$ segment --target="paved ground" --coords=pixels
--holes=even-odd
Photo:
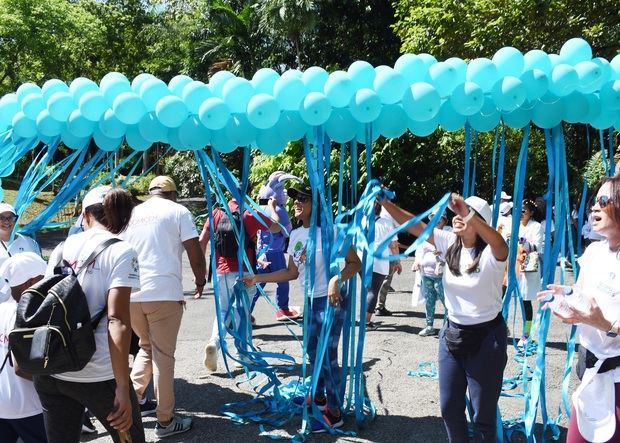
[[[366,383],[368,394],[377,407],[377,419],[366,428],[358,430],[352,417],[346,420],[344,429],[357,432],[357,437],[311,436],[310,441],[389,442],[445,442],[447,438],[440,415],[438,403],[438,385],[436,379],[408,377],[407,371],[417,369],[419,362],[436,362],[437,339],[432,337],[423,338],[416,335],[424,325],[423,308],[410,308],[410,289],[413,279],[410,263],[406,263],[403,275],[394,277],[393,287],[397,290],[389,295],[388,306],[395,314],[391,317],[376,318],[381,322],[378,330],[367,332],[364,361],[367,377]],[[194,418],[194,428],[191,432],[168,440],[180,442],[205,442],[210,441],[241,442],[270,441],[260,436],[257,424],[237,425],[217,412],[224,403],[246,400],[252,398],[248,385],[238,382],[244,377],[241,371],[234,372],[234,379],[223,372],[210,375],[203,366],[203,348],[210,334],[214,309],[213,294],[209,287],[201,300],[193,300],[190,293],[186,291],[187,309],[184,316],[177,349],[176,384],[178,412]],[[272,307],[261,299],[255,312],[258,324],[254,331],[255,343],[266,351],[286,352],[300,359],[300,347],[284,325],[275,321]],[[548,410],[555,415],[560,401],[560,388],[565,357],[564,340],[568,329],[553,319],[547,360]],[[505,418],[518,417],[523,409],[523,400],[502,398],[499,403]],[[154,441],[155,418],[144,419],[147,441]],[[99,424],[99,434],[82,440],[97,442],[111,441]],[[511,359],[506,370],[507,377],[521,373],[521,366]],[[303,305],[299,289],[294,283],[291,291],[292,305]],[[184,280],[186,290],[191,290],[191,273],[186,265]],[[442,319],[443,307],[438,307],[435,325],[440,327]],[[39,239],[48,248],[59,237]],[[300,420],[296,420],[287,428],[290,433],[299,426]],[[300,327],[292,326],[294,332],[301,333]],[[271,295],[275,286],[271,284],[268,288]],[[515,355],[514,349],[510,349],[510,357]],[[518,436],[514,441],[525,441]]]

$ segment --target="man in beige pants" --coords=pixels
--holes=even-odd
[[[161,438],[187,431],[191,428],[192,418],[174,416],[174,373],[176,341],[181,322],[184,304],[181,261],[183,250],[187,252],[196,283],[195,293],[201,294],[206,282],[205,274],[206,262],[198,241],[198,233],[189,210],[176,203],[176,185],[170,177],[160,176],[153,179],[149,187],[150,199],[134,208],[128,229],[122,234],[122,238],[130,243],[137,252],[140,268],[140,290],[131,296],[131,325],[139,339],[140,349],[134,362],[131,377],[134,388],[140,401],[143,416],[156,411],[157,416],[156,435]],[[144,395],[152,376],[157,404],[145,400]]]

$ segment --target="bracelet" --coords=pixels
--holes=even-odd
[[[468,222],[473,218],[476,213],[473,209],[469,208],[469,213],[464,217],[462,218],[463,222]]]
[[[196,286],[197,287],[204,287],[206,285],[207,281],[206,278],[203,283],[200,284],[196,283],[195,282]]]

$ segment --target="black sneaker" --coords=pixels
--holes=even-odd
[[[84,434],[92,434],[97,432],[97,430],[94,424],[92,423],[91,418],[91,414],[87,411],[85,411],[83,415],[83,419],[82,428],[81,432]]]
[[[392,314],[393,313],[384,307],[380,308],[377,308],[375,311],[375,315],[380,316],[391,316]]]
[[[371,321],[366,323],[366,330],[369,331],[378,329],[378,324],[374,322]]]
[[[147,400],[143,403],[145,404],[140,404],[141,416],[144,417],[146,416],[155,414],[157,405],[156,401],[152,400]]]

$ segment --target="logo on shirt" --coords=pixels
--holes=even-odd
[[[301,264],[305,264],[306,256],[306,245],[304,245],[301,241],[297,241],[297,242],[294,247],[293,259],[295,263]]]

